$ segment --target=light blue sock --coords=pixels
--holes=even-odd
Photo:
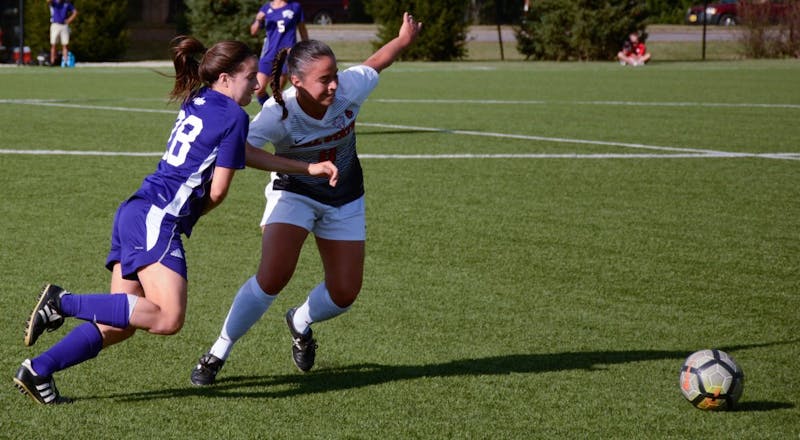
[[[268,309],[276,297],[275,295],[270,295],[263,291],[258,284],[255,275],[242,285],[237,293],[224,323],[219,337],[212,347],[210,353],[223,360],[227,359],[233,346],[261,317]]]
[[[306,333],[311,323],[324,321],[333,318],[346,312],[351,307],[342,308],[336,305],[333,301],[326,287],[324,281],[313,289],[309,294],[305,303],[296,310],[294,315],[293,322],[296,331],[302,334]]]

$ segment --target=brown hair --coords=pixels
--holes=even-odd
[[[282,108],[282,120],[286,119],[288,115],[288,111],[284,102],[280,85],[280,79],[284,63],[290,50],[289,48],[282,48],[274,59],[271,71],[272,79],[270,83],[273,98]]]
[[[280,78],[284,63],[288,64],[287,65],[288,74],[297,76],[301,78],[303,77],[309,64],[324,57],[329,57],[335,61],[336,59],[332,49],[326,44],[317,40],[307,40],[296,43],[291,49],[285,48],[280,51],[273,62],[271,73],[272,79],[270,85],[274,99],[282,107],[282,119],[286,119],[288,115],[288,111],[285,104],[280,87]]]
[[[175,71],[175,81],[173,89],[169,95],[171,100],[184,102],[192,98],[202,86],[209,86],[216,82],[221,73],[234,74],[240,70],[243,62],[250,57],[255,57],[254,53],[245,43],[230,40],[219,42],[207,49],[199,40],[189,36],[178,36],[172,40],[171,44]]]

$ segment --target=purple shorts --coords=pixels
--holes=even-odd
[[[105,266],[111,271],[115,263],[120,262],[123,279],[138,281],[137,271],[157,261],[187,279],[187,269],[184,250],[175,217],[164,215],[162,210],[144,199],[134,197],[122,203],[116,212],[112,229],[111,246]]]
[[[272,75],[273,62],[279,50],[275,49],[267,53],[259,59],[259,67],[258,71],[268,76]],[[288,73],[288,68],[286,63],[284,63],[281,74],[283,75]],[[269,85],[266,87],[269,88]]]

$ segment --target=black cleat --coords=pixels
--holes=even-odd
[[[195,385],[202,386],[212,385],[215,381],[216,376],[223,366],[225,361],[209,353],[205,353],[199,360],[199,362],[196,367],[192,370],[190,382]]]
[[[68,292],[58,286],[49,284],[44,287],[37,303],[32,312],[26,325],[24,337],[24,344],[31,347],[45,330],[51,332],[59,328],[64,323],[64,317],[61,308],[61,297]]]
[[[310,326],[305,334],[301,334],[296,331],[293,324],[293,317],[297,308],[291,308],[286,315],[286,321],[290,331],[292,339],[292,357],[295,364],[298,369],[303,372],[307,372],[314,366],[316,349],[318,347],[316,342],[313,338],[313,332]]]
[[[28,396],[37,403],[47,405],[72,403],[71,399],[60,396],[52,376],[48,377],[40,376],[33,371],[30,359],[26,359],[18,370],[14,378],[15,385],[21,393]]]

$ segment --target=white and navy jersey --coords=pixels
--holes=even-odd
[[[145,199],[152,203],[153,219],[161,222],[166,219],[177,221],[181,232],[189,237],[193,226],[202,213],[208,198],[208,192],[215,166],[241,170],[245,165],[245,149],[249,120],[248,114],[232,99],[208,88],[203,88],[191,99],[182,105],[174,127],[167,142],[167,148],[155,172],[147,176],[140,187],[133,196]]]
[[[282,93],[289,114],[285,120],[281,120],[282,110],[272,97],[265,103],[261,111],[251,122],[248,143],[262,149],[268,142],[274,145],[276,155],[309,163],[331,160],[339,169],[339,179],[336,187],[330,187],[327,178],[274,173],[272,179],[273,189],[289,191],[307,196],[322,203],[334,206],[341,206],[362,196],[364,192],[362,171],[356,151],[355,121],[362,104],[378,84],[379,75],[377,71],[365,65],[358,65],[338,73],[338,86],[334,100],[321,121],[310,117],[298,105],[294,86]]]

